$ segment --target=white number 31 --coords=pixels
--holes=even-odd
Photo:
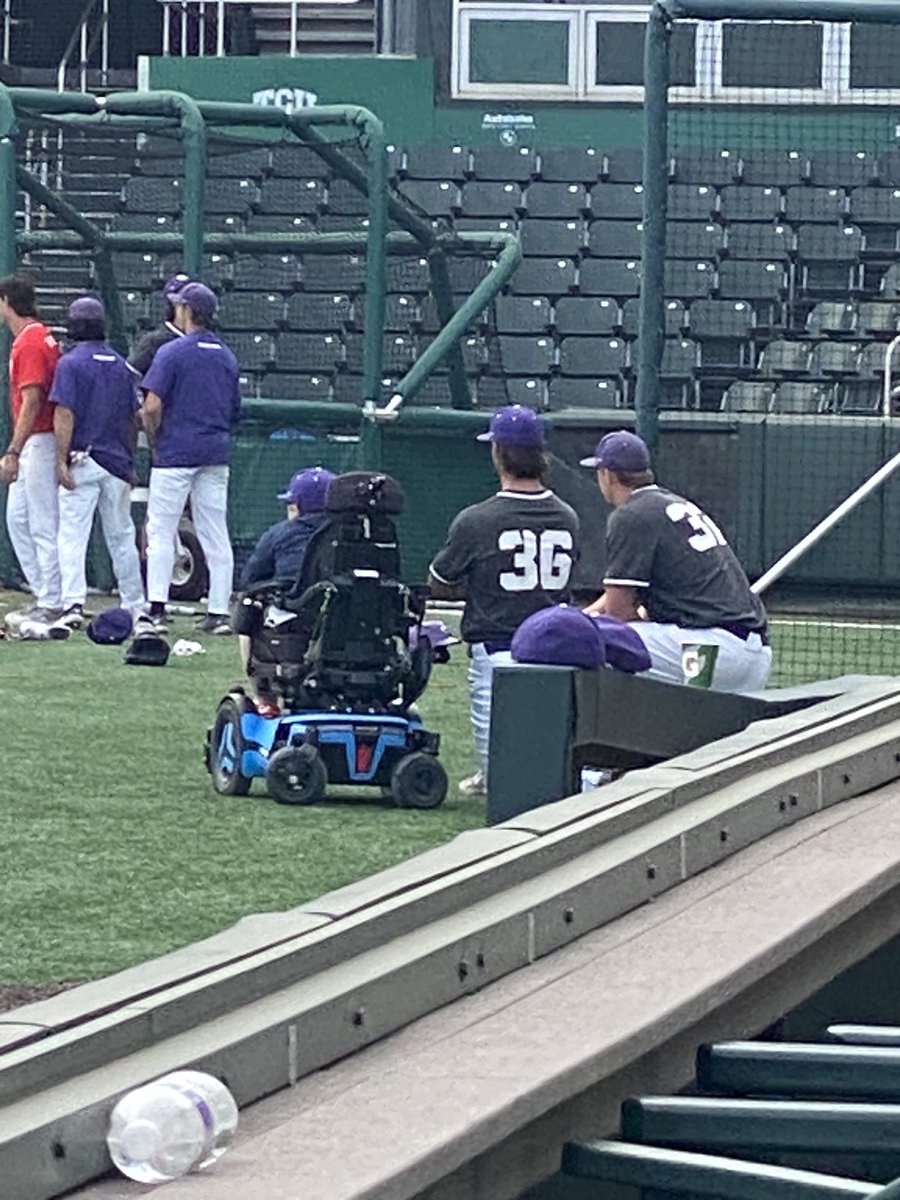
[[[548,530],[538,534],[531,530],[507,530],[500,533],[497,549],[504,552],[513,552],[512,570],[500,573],[499,584],[505,591],[531,591],[539,586],[547,591],[562,590],[568,585],[572,567],[571,551],[573,546],[573,535],[567,530]]]
[[[703,552],[726,544],[726,540],[715,522],[692,502],[671,502],[666,509],[666,515],[675,523],[686,521],[695,532],[688,538],[688,544],[698,552]]]

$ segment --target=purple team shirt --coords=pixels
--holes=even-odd
[[[142,388],[159,396],[163,403],[161,423],[156,436],[153,461],[155,467],[191,467],[228,464],[230,454],[231,433],[240,416],[239,366],[234,354],[214,333],[205,330],[186,335],[161,347],[141,383]]]
[[[51,401],[72,411],[74,418],[71,451],[89,451],[91,456],[101,467],[122,480],[129,481],[134,467],[134,418],[139,405],[135,379],[123,358],[104,342],[79,342],[59,360],[50,393]]]

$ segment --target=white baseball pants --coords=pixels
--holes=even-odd
[[[31,434],[20,454],[18,479],[9,487],[6,513],[7,527],[12,545],[28,585],[35,596],[38,607],[52,609],[60,608],[60,572],[57,547],[58,515],[56,468],[56,447],[53,432]]]
[[[513,660],[510,651],[499,651],[489,654],[483,643],[474,643],[471,647],[471,655],[468,676],[470,688],[470,701],[473,736],[478,764],[486,780],[488,775],[490,723],[493,670],[498,666],[511,664]]]
[[[759,634],[750,634],[746,641],[720,628],[685,629],[672,624],[662,624],[646,621],[636,621],[630,623],[643,642],[651,657],[651,667],[642,676],[680,684],[685,682],[682,663],[683,646],[696,644],[717,646],[718,650],[711,686],[712,690],[741,693],[764,689],[772,664],[771,647],[763,645]]]
[[[213,614],[228,615],[233,584],[234,560],[227,524],[227,504],[229,469],[226,465],[209,465],[197,467],[153,468],[150,475],[147,517],[147,598],[154,603],[167,602],[175,558],[177,529],[186,504],[190,498],[193,523],[206,558],[209,575],[208,611]]]
[[[75,605],[84,605],[87,595],[85,559],[95,511],[99,511],[103,535],[111,557],[122,606],[135,614],[144,608],[144,597],[134,525],[131,514],[131,489],[128,483],[111,474],[89,457],[83,463],[70,467],[76,485],[73,491],[59,487],[59,525],[58,548],[62,587],[62,608],[67,609]]]

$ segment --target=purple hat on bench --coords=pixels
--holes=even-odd
[[[519,626],[512,640],[511,653],[515,661],[524,663],[569,666],[584,669],[596,669],[606,665],[629,674],[650,669],[650,655],[636,631],[628,624],[606,616],[590,616],[577,607],[560,605],[541,610],[528,618]]]

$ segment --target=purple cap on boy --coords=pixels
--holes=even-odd
[[[651,464],[650,452],[645,442],[637,434],[624,430],[619,430],[606,434],[597,444],[594,455],[580,460],[580,466],[591,468],[602,468],[615,471],[628,472],[639,472],[649,469]]]
[[[172,298],[178,294],[190,281],[190,276],[184,273],[179,273],[169,278],[163,285],[163,295],[167,298]]]
[[[324,510],[328,488],[335,475],[330,470],[320,467],[302,469],[293,475],[286,491],[277,495],[279,500],[295,505],[304,513],[315,513]]]
[[[509,405],[495,411],[491,419],[489,430],[477,436],[477,440],[496,443],[503,446],[539,448],[544,445],[544,434],[541,419],[533,409],[522,405]]]
[[[69,322],[86,321],[94,321],[105,322],[106,316],[104,307],[101,301],[95,297],[85,296],[77,299],[70,304],[67,313]]]
[[[187,282],[178,293],[171,297],[172,303],[186,305],[197,315],[206,319],[210,319],[215,316],[218,308],[218,301],[214,292],[204,284],[197,282]]]

